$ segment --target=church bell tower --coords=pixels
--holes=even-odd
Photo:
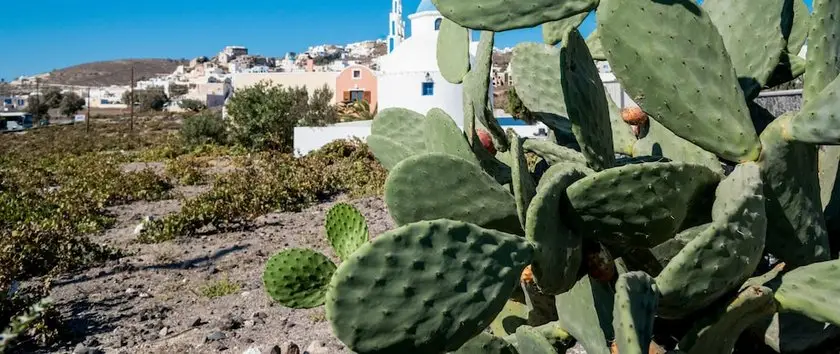
[[[389,34],[387,39],[388,43],[388,53],[391,53],[405,38],[405,23],[402,16],[402,0],[391,0],[392,4],[392,9],[389,15]]]

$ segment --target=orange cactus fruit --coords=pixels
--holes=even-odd
[[[622,119],[628,124],[635,126],[640,126],[645,124],[648,120],[648,116],[641,108],[637,107],[628,107],[621,110]]]

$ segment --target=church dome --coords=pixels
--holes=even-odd
[[[422,0],[418,7],[416,11],[416,13],[427,12],[432,11],[436,12],[438,11],[434,5],[431,0]]]

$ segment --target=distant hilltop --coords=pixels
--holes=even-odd
[[[357,42],[344,45],[326,44],[312,46],[302,53],[290,52],[281,57],[269,57],[248,53],[247,48],[236,46],[228,46],[214,56],[200,56],[191,60],[185,59],[128,59],[94,62],[76,65],[29,77],[20,77],[12,83],[25,84],[32,84],[37,77],[42,83],[79,86],[126,86],[130,84],[132,65],[135,70],[135,82],[173,74],[182,67],[189,72],[198,65],[210,64],[228,74],[257,70],[280,71],[292,71],[305,64],[304,58],[313,59],[316,66],[329,70],[334,67],[339,67],[347,61],[376,68],[377,59],[387,54],[387,45],[383,39]],[[494,63],[502,67],[506,67],[512,53],[511,48],[495,49]]]

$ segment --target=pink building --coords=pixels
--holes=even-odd
[[[364,100],[369,103],[371,110],[375,110],[378,103],[378,82],[375,74],[369,67],[358,65],[353,65],[344,69],[339,75],[336,80],[336,96],[343,102],[350,102]]]

